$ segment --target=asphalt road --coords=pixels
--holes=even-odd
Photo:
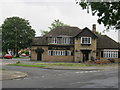
[[[118,88],[118,71],[117,69],[113,70],[101,71],[89,71],[71,70],[58,70],[46,69],[36,68],[26,67],[8,66],[3,66],[4,69],[15,70],[24,72],[28,73],[29,76],[25,78],[18,79],[12,80],[6,80],[2,82],[3,89],[4,88]]]

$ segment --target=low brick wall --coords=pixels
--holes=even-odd
[[[102,58],[99,60],[103,60],[114,59],[115,61],[116,62],[120,62],[120,58]]]

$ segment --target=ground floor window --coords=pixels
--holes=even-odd
[[[103,57],[106,58],[118,58],[118,51],[103,51]]]
[[[48,50],[48,55],[53,56],[71,56],[71,51],[69,50],[65,51],[59,50],[61,51],[57,50]]]

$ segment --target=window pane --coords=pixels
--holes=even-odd
[[[90,44],[90,37],[82,37],[82,44]]]
[[[88,43],[90,43],[90,38],[88,38]]]

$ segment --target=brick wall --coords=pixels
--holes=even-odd
[[[42,61],[45,61],[50,62],[48,61],[53,62],[73,62],[74,60],[73,61],[73,56],[52,56],[48,55],[48,46],[41,46],[42,49],[44,49],[44,53],[42,55]],[[36,54],[35,49],[37,49],[37,46],[32,46],[31,51],[32,49],[31,54],[31,60],[36,60],[37,62],[37,52]],[[73,49],[73,48],[71,47],[70,49],[72,53]]]
[[[84,49],[88,50],[86,49],[91,50],[92,50],[90,54],[89,55],[89,59],[90,59],[92,55],[95,59],[96,57],[96,46],[97,40],[93,38],[91,40],[91,45],[81,45],[81,38],[76,38],[75,41],[75,48],[74,53],[75,51],[74,56],[75,54],[74,58],[75,62],[77,62],[82,61],[83,57],[83,53],[79,50]]]

